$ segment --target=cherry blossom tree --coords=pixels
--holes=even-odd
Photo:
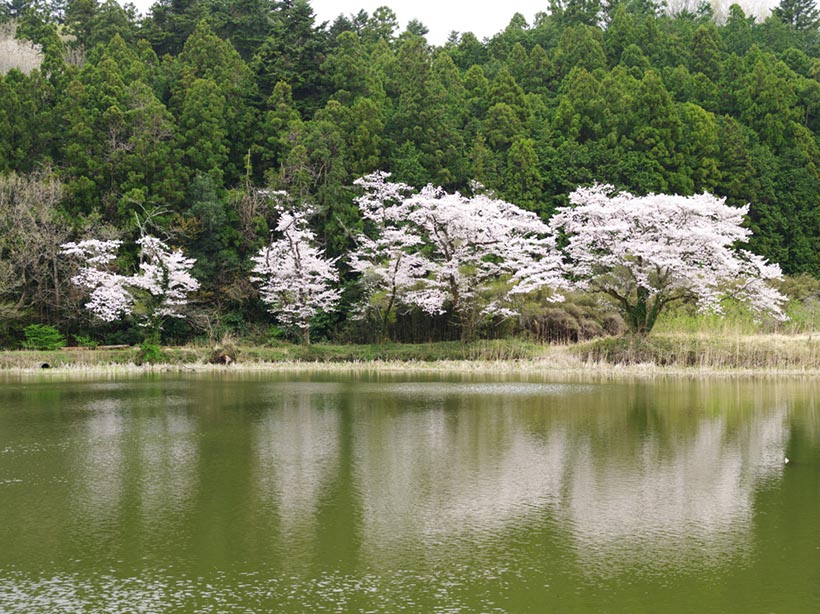
[[[450,194],[439,188],[427,186],[417,194],[409,194],[409,186],[388,182],[385,172],[367,176],[357,183],[365,189],[365,195],[357,201],[363,216],[375,225],[375,238],[361,237],[358,248],[351,257],[351,268],[362,273],[372,292],[381,291],[388,297],[388,308],[399,302],[433,314],[444,313],[448,308],[459,317],[463,338],[471,340],[481,319],[488,316],[514,316],[511,300],[516,296],[543,288],[558,290],[568,287],[561,274],[561,262],[548,226],[534,214],[502,200],[483,194],[468,198],[458,193]],[[561,295],[553,291],[551,299],[561,300]]]
[[[559,209],[551,221],[553,228],[566,234],[567,242],[564,253],[577,286],[606,294],[615,301],[633,332],[644,334],[650,332],[663,308],[676,301],[694,301],[701,310],[721,313],[723,300],[733,297],[759,314],[768,313],[779,319],[785,318],[781,308],[785,298],[767,282],[782,277],[779,266],[736,246],[747,240],[752,232],[741,226],[749,207],[734,208],[726,205],[725,200],[708,194],[688,197],[658,194],[638,197],[628,193],[617,193],[610,185],[597,185],[591,188],[579,188],[570,195],[571,206]]]
[[[72,242],[62,244],[62,250],[64,254],[78,257],[83,263],[78,273],[70,280],[76,285],[89,291],[89,301],[84,305],[93,315],[106,322],[112,322],[131,314],[134,298],[126,287],[127,277],[110,270],[110,266],[116,258],[116,254],[122,244],[120,240],[103,241],[92,239],[82,241],[78,243]]]
[[[299,329],[305,343],[310,344],[310,320],[320,311],[331,311],[335,309],[342,292],[333,286],[338,283],[338,273],[334,260],[326,258],[316,244],[315,235],[309,227],[307,218],[314,212],[308,206],[296,212],[287,211],[280,206],[280,216],[276,229],[280,237],[261,249],[253,259],[254,264],[252,281],[259,284],[261,298],[282,324]]]
[[[393,319],[397,305],[406,304],[405,296],[409,290],[419,285],[419,280],[428,274],[427,259],[416,253],[423,240],[405,221],[409,208],[404,200],[412,193],[412,188],[405,184],[386,181],[390,175],[380,171],[357,180],[353,183],[362,188],[364,193],[355,200],[363,219],[370,227],[370,235],[362,233],[357,238],[357,248],[348,256],[351,269],[361,275],[360,282],[365,294],[365,300],[353,317],[365,317],[372,313],[377,317],[380,336],[386,338],[388,324]]]
[[[142,300],[137,302],[135,311],[152,333],[152,338],[158,343],[163,321],[167,318],[184,318],[181,308],[188,304],[189,295],[199,289],[199,283],[190,273],[196,259],[186,258],[181,250],[172,250],[158,238],[145,234],[137,242],[140,246],[140,272],[131,278],[133,287],[143,291]]]
[[[89,300],[85,306],[94,315],[104,321],[111,322],[129,316],[133,317],[148,330],[148,341],[159,343],[163,322],[167,317],[183,318],[182,308],[188,304],[190,294],[199,288],[199,283],[190,272],[196,260],[188,258],[179,250],[171,250],[161,239],[145,234],[137,242],[140,248],[140,263],[138,272],[126,276],[110,269],[123,242],[90,240],[62,244],[64,254],[80,257],[84,265],[72,280],[74,284],[89,291]]]

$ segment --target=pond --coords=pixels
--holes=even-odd
[[[462,612],[818,612],[820,603],[820,384],[812,380],[758,380],[550,381],[532,376],[355,373],[146,375],[105,379],[0,378],[0,610],[5,612],[262,611]]]

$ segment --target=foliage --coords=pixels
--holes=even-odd
[[[166,357],[161,347],[157,344],[146,341],[140,345],[140,351],[137,357],[137,364],[158,364],[165,361]]]
[[[820,28],[820,11],[812,0],[782,0],[778,6],[773,9],[773,13],[776,17],[792,27],[799,32],[809,32],[813,31],[816,35],[818,28]]]
[[[543,343],[573,343],[606,336],[620,336],[626,332],[627,327],[622,317],[614,310],[609,309],[598,297],[590,293],[575,292],[565,295],[565,301],[558,303],[548,303],[537,293],[519,306],[518,325],[514,332]]]
[[[143,17],[111,0],[34,3],[10,0],[0,4],[0,146],[0,334],[11,343],[26,323],[46,322],[67,330],[88,330],[82,294],[66,282],[77,274],[78,260],[60,257],[59,244],[91,238],[103,241],[135,238],[135,214],[147,222],[146,233],[167,238],[195,260],[204,305],[188,330],[179,326],[173,333],[183,340],[232,314],[262,330],[272,323],[248,278],[248,262],[269,239],[278,217],[264,191],[285,189],[294,200],[316,204],[311,231],[328,258],[338,258],[340,301],[321,326],[333,331],[371,323],[384,335],[411,340],[452,339],[463,321],[466,334],[496,335],[513,324],[481,313],[491,301],[515,310],[503,274],[477,291],[477,311],[443,287],[443,308],[426,313],[414,302],[392,302],[385,285],[359,286],[360,270],[349,267],[345,254],[380,236],[371,220],[363,219],[352,181],[382,169],[394,180],[421,188],[428,183],[473,202],[472,179],[484,184],[494,200],[512,203],[546,222],[578,186],[606,183],[640,196],[652,193],[713,194],[735,208],[751,203],[744,224],[752,233],[744,247],[794,275],[820,276],[820,45],[815,0],[782,0],[770,15],[748,15],[736,4],[724,11],[682,2],[554,2],[530,24],[520,14],[488,39],[455,34],[443,45],[429,44],[424,26],[414,21],[400,34],[397,16],[388,6],[319,24],[308,0],[250,0],[236,4],[212,0],[159,0]],[[105,324],[104,338],[132,339],[138,315]],[[438,247],[428,242],[404,250],[442,268]],[[121,270],[134,273],[139,250],[128,240],[119,253]],[[365,295],[370,305],[366,320],[353,323]],[[412,290],[433,289],[433,270]]]
[[[24,330],[25,338],[23,345],[26,349],[39,350],[56,350],[60,349],[66,345],[66,340],[62,334],[53,326],[37,324],[28,325]]]
[[[99,343],[90,336],[76,334],[74,335],[75,341],[78,346],[93,349],[98,347]]]

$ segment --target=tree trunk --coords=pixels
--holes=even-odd
[[[157,317],[157,318],[152,319],[147,328],[146,342],[155,345],[161,345],[161,332],[162,318]]]
[[[387,308],[385,309],[381,324],[382,328],[379,335],[381,343],[385,343],[389,341],[388,327],[390,315],[392,311],[395,300],[396,294],[395,283],[393,289]]]
[[[656,295],[650,305],[649,298],[649,291],[644,288],[638,288],[637,294],[638,296],[635,305],[630,307],[626,314],[627,318],[627,322],[632,332],[641,335],[646,335],[651,331],[655,324],[662,307],[663,303],[660,296]]]

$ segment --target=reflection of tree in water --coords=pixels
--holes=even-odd
[[[125,387],[98,386],[82,395],[71,395],[70,400],[57,407],[61,420],[60,425],[50,424],[51,431],[44,430],[46,440],[52,432],[59,444],[60,459],[51,458],[49,472],[56,485],[39,494],[40,506],[49,511],[39,517],[38,531],[22,531],[16,538],[21,548],[37,552],[43,534],[48,534],[51,547],[63,559],[105,566],[174,542],[179,544],[185,533],[182,528],[191,522],[191,508],[195,505],[199,456],[196,420],[191,417],[184,397],[140,387],[140,395]],[[20,510],[29,515],[32,509],[21,505]]]
[[[161,523],[162,514],[182,512],[192,500],[197,486],[197,469],[199,461],[199,449],[196,442],[196,420],[185,412],[173,411],[169,409],[168,414],[155,416],[141,424],[142,436],[139,443],[140,451],[139,459],[141,470],[141,501],[144,514],[153,523]]]
[[[744,428],[731,432],[724,417],[704,418],[699,421],[694,432],[670,445],[660,445],[651,436],[637,449],[634,457],[605,461],[588,445],[583,446],[572,460],[569,496],[566,502],[566,512],[572,523],[581,559],[601,559],[602,566],[587,566],[597,574],[608,569],[615,572],[611,559],[624,557],[638,562],[637,552],[652,552],[652,565],[657,567],[681,557],[689,565],[694,554],[705,564],[720,564],[721,556],[748,547],[746,540],[751,531],[755,490],[761,481],[779,476],[783,468],[783,452],[788,430],[785,408],[780,407],[767,414],[755,413]]]
[[[340,415],[330,397],[298,390],[285,395],[257,424],[255,441],[256,453],[255,467],[259,501],[276,515],[279,521],[283,551],[290,552],[291,563],[310,555],[318,529],[316,516],[321,496],[335,475],[339,460]]]
[[[305,595],[374,581],[383,595],[409,595],[409,586],[436,584],[468,603],[473,591],[510,586],[522,599],[508,603],[511,612],[535,608],[524,588],[544,585],[544,593],[556,594],[584,582],[610,595],[623,587],[699,573],[710,583],[729,563],[751,576],[761,572],[753,561],[777,555],[776,543],[793,552],[813,534],[811,512],[794,521],[783,509],[817,509],[800,496],[800,455],[816,450],[817,411],[801,411],[814,403],[810,386],[674,382],[642,384],[616,383],[570,386],[531,383],[413,382],[398,384],[357,381],[352,384],[316,381],[168,388],[124,397],[110,390],[100,400],[84,400],[74,426],[69,478],[81,486],[67,491],[82,526],[70,527],[81,545],[120,559],[147,554],[165,562],[203,561],[202,568],[248,568],[281,577],[305,579]],[[778,525],[783,516],[796,526],[793,540]],[[782,462],[787,448],[797,461],[784,471]],[[449,583],[465,579],[470,588],[458,593]],[[359,592],[363,611],[371,594]]]
[[[126,425],[123,410],[124,403],[117,399],[103,399],[86,404],[87,417],[82,425],[84,429],[82,450],[74,458],[77,466],[76,470],[82,477],[80,484],[84,487],[72,490],[72,494],[76,496],[73,502],[84,522],[93,526],[105,524],[111,516],[118,513],[123,495],[126,455],[124,430]]]
[[[671,558],[688,546],[718,548],[703,554],[707,557],[743,548],[750,526],[755,490],[763,481],[781,476],[788,426],[786,405],[728,406],[717,412],[701,388],[683,386],[660,393],[636,394],[633,388],[603,388],[592,393],[544,398],[502,393],[491,396],[442,396],[418,395],[392,401],[396,409],[379,412],[376,408],[356,424],[357,473],[364,517],[364,550],[377,559],[407,556],[406,548],[417,548],[471,532],[492,532],[530,522],[543,513],[568,527],[582,555],[609,558],[614,553],[664,544]],[[738,403],[735,392],[717,391],[723,402]],[[402,405],[419,410],[402,412]]]
[[[196,440],[196,422],[185,410],[186,402],[179,397],[167,395],[151,399],[147,405],[140,400],[131,403],[115,398],[106,398],[90,402],[83,408],[88,418],[82,423],[85,431],[81,453],[75,456],[77,473],[84,488],[76,490],[77,517],[90,524],[80,530],[90,530],[96,527],[111,526],[130,519],[138,520],[148,532],[161,532],[182,522],[184,514],[193,501],[197,485],[198,448]],[[135,415],[147,407],[151,409],[145,415]]]

